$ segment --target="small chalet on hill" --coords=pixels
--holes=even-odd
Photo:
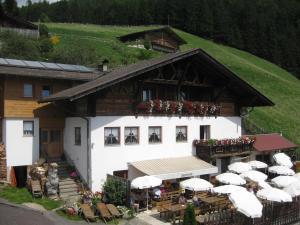
[[[181,45],[186,44],[185,40],[184,40],[173,31],[171,27],[167,26],[165,27],[155,29],[147,30],[139,32],[132,33],[125,35],[119,37],[119,40],[123,42],[127,42],[132,44],[129,46],[135,47],[139,47],[144,48],[145,43],[148,42],[147,43],[151,49],[163,52],[167,52],[168,53],[177,51]]]
[[[37,38],[39,37],[39,31],[38,26],[32,23],[27,21],[20,18],[15,17],[5,14],[7,13],[3,13],[1,14],[0,15],[0,31],[6,31],[15,32],[17,33],[28,37]]]
[[[147,174],[157,176],[164,180],[178,179],[195,176],[212,176],[227,169],[230,162],[256,158],[267,161],[274,152],[281,150],[291,151],[297,147],[278,134],[247,136],[243,136],[241,119],[247,107],[273,106],[273,102],[199,48],[187,51],[167,54],[161,57],[122,67],[112,71],[100,72],[82,66],[6,59],[0,58],[0,90],[2,138],[6,155],[0,152],[0,176],[9,175],[12,167],[16,173],[17,178],[21,176],[20,171],[26,171],[26,166],[31,165],[40,158],[44,158],[48,161],[58,161],[64,158],[75,167],[82,179],[94,191],[100,190],[108,174],[130,179]],[[3,168],[8,170],[3,173]]]

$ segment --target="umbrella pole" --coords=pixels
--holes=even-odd
[[[148,188],[146,189],[147,191],[147,197],[146,195],[147,199],[147,212],[148,210]]]

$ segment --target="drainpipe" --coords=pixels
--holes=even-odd
[[[90,127],[90,122],[89,118],[81,116],[79,117],[86,121],[86,126],[87,138],[86,142],[87,140],[87,147],[86,145],[87,149],[87,184],[90,189],[91,187],[91,179],[90,175],[92,174],[90,174],[91,168],[91,154],[90,150],[91,152],[90,145],[90,133],[89,135]]]

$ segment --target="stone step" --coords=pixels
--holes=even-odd
[[[69,199],[67,200],[72,199],[79,200],[81,197],[81,195],[77,193],[78,194],[60,194],[60,198],[65,199]]]
[[[74,182],[75,183],[65,184],[60,184],[59,187],[60,190],[71,188],[78,188],[77,184]]]
[[[59,185],[62,186],[66,185],[75,184],[76,183],[73,179],[67,178],[68,179],[64,179],[59,181]]]
[[[64,194],[68,193],[72,194],[75,193],[73,194],[78,194],[78,188],[76,187],[74,188],[70,188],[60,189],[60,194]]]

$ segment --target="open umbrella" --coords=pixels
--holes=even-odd
[[[268,177],[267,175],[259,171],[251,170],[240,174],[241,177],[245,179],[251,180],[257,182],[262,180],[266,180]]]
[[[162,180],[158,178],[153,176],[147,176],[149,175],[145,176],[144,176],[133,179],[131,183],[131,189],[146,189],[147,191],[147,211],[148,209],[148,189],[151,188],[159,186],[162,184]]]
[[[300,172],[299,172],[295,174],[294,177],[298,179],[300,182]]]
[[[220,174],[216,176],[216,179],[220,182],[226,184],[238,185],[242,185],[246,184],[246,181],[238,175],[233,173],[228,172],[226,173]]]
[[[248,163],[240,162],[236,162],[234,163],[233,163],[229,165],[228,164],[228,169],[230,172],[241,173],[251,170],[252,168]]]
[[[300,196],[300,181],[295,181],[297,182],[292,183],[283,189],[283,191],[287,192],[289,194],[293,197],[295,197]]]
[[[212,188],[212,193],[223,194],[230,194],[234,192],[241,191],[245,191],[247,190],[243,187],[235,185],[224,185],[220,186]]]
[[[207,191],[214,187],[213,186],[210,182],[209,182],[203,179],[199,178],[192,178],[185,180],[181,182],[180,181],[180,186],[185,189],[187,189],[193,191]]]
[[[274,173],[280,175],[287,175],[292,176],[296,173],[293,170],[287,167],[283,166],[272,166],[268,168],[268,171],[272,173]]]
[[[292,176],[278,176],[276,177],[271,180],[272,184],[273,184],[279,188],[283,188],[289,186],[290,184],[298,181],[297,178],[296,178]]]
[[[236,209],[241,213],[251,218],[259,218],[262,216],[262,212],[263,206],[261,203],[254,194],[247,191],[236,191],[238,192],[234,192],[229,195],[229,199],[233,204]]]
[[[291,195],[290,195],[284,191],[276,188],[265,188],[267,189],[262,189],[257,192],[257,197],[270,201],[279,202],[292,202],[292,198]]]
[[[278,153],[274,155],[273,154],[273,158],[278,165],[285,166],[289,168],[290,168],[294,165],[293,164],[289,156],[284,153]]]
[[[265,188],[271,188],[271,185],[266,182],[267,181],[262,180],[257,182],[259,187],[264,189]]]
[[[253,161],[249,161],[248,163],[252,168],[253,169],[263,169],[268,167],[269,166],[265,163],[260,161],[254,160]]]

